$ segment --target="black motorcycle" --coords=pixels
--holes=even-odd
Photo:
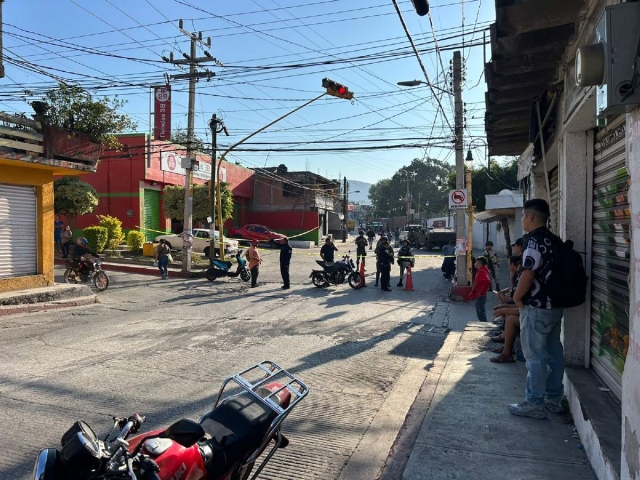
[[[310,276],[314,285],[319,288],[325,288],[331,284],[336,285],[344,284],[346,278],[352,289],[361,289],[364,285],[364,278],[356,269],[353,261],[348,255],[344,255],[341,261],[336,262],[331,265],[326,265],[324,261],[316,259],[316,263],[324,269],[322,270],[312,270]]]
[[[101,292],[107,289],[110,283],[108,275],[101,268],[103,257],[99,256],[87,260],[93,265],[92,269],[88,268],[83,262],[79,262],[69,259],[66,263],[66,269],[64,273],[64,283],[75,284],[92,282],[97,290]]]

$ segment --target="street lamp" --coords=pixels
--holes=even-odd
[[[437,86],[432,83],[425,81],[419,80],[415,79],[417,80],[403,81],[398,82],[396,83],[400,86],[413,87],[423,85],[429,85],[433,88],[449,94],[453,94],[450,91]]]

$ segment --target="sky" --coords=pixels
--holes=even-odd
[[[219,62],[202,64],[201,71],[208,69],[216,75],[210,81],[200,80],[197,85],[195,133],[206,142],[212,142],[208,122],[214,112],[225,121],[230,137],[218,136],[219,149],[237,141],[323,92],[321,81],[325,76],[346,85],[355,94],[353,102],[326,96],[290,116],[249,141],[228,158],[250,168],[285,164],[290,170],[309,170],[329,178],[347,178],[372,183],[388,177],[415,158],[433,157],[453,163],[453,96],[438,90],[442,111],[427,85],[410,88],[398,86],[397,81],[425,79],[391,0],[238,0],[234,1],[184,0],[6,0],[3,11],[6,78],[0,80],[0,111],[32,114],[26,89],[37,96],[61,80],[84,87],[94,95],[118,96],[128,102],[122,109],[138,123],[137,131],[149,132],[149,86],[165,84],[165,74],[182,74],[186,72],[161,60],[173,52],[176,59],[189,52],[189,38],[178,30],[178,19],[183,19],[185,29],[211,38],[212,46],[206,50]],[[456,48],[462,51],[466,69],[462,95],[466,106],[465,147],[472,138],[484,138],[484,106],[483,45],[479,45],[496,15],[492,0],[431,0],[431,17],[417,17],[410,0],[398,0],[409,30],[418,47],[431,83],[448,89],[450,61]],[[187,128],[188,81],[173,79],[172,127]],[[474,141],[475,162],[484,162],[483,141]]]

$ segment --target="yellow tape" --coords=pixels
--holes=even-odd
[[[133,226],[143,232],[152,232],[159,233],[172,236],[173,232],[161,231],[156,230],[152,229],[146,229],[142,227],[138,226]],[[314,228],[305,232],[292,236],[288,236],[289,239],[296,238],[307,234],[319,229],[319,227],[314,227]],[[228,239],[247,241],[252,241],[247,239],[237,239],[226,236],[225,238]],[[210,230],[208,229],[202,229],[205,230]],[[179,235],[178,233],[174,235]]]

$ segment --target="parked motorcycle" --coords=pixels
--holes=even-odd
[[[72,260],[67,260],[66,265],[66,269],[64,273],[64,279],[65,283],[87,283],[92,281],[95,287],[99,291],[103,291],[107,289],[109,285],[109,277],[101,268],[103,257],[95,257],[88,261],[93,265],[93,270],[90,271],[86,266],[81,263],[77,263]]]
[[[237,267],[235,271],[231,271],[232,262],[228,261],[223,261],[219,259],[211,259],[211,265],[207,268],[206,277],[209,281],[214,281],[222,277],[230,277],[234,278],[239,276],[245,282],[249,281],[251,277],[249,269],[248,269],[246,260],[242,257],[242,249],[236,255]]]
[[[292,410],[308,393],[308,386],[273,362],[264,361],[226,379],[223,383],[213,408],[202,416],[198,422],[188,419],[181,419],[165,429],[154,430],[143,434],[139,433],[146,417],[136,414],[126,418],[115,418],[112,430],[102,441],[85,422],[77,421],[62,437],[60,448],[48,448],[41,450],[35,463],[33,476],[34,480],[208,480],[255,480],[278,449],[286,447],[289,442],[282,434],[282,423]],[[226,386],[232,382],[242,392],[222,397]],[[272,441],[272,446],[253,475],[249,477],[257,460]]]
[[[310,276],[314,285],[319,288],[328,287],[330,284],[337,285],[343,284],[346,278],[352,289],[361,289],[364,285],[364,278],[356,269],[353,261],[348,255],[344,255],[341,261],[336,262],[332,265],[327,266],[322,260],[316,260],[316,263],[324,269],[322,270],[312,270]]]

